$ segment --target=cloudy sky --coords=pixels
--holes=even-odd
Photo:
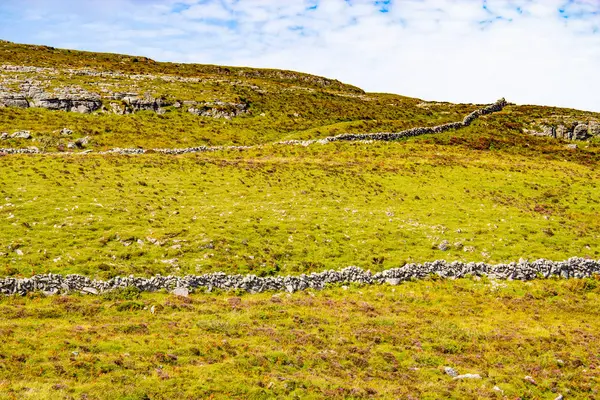
[[[0,0],[0,38],[16,42],[41,44],[78,49],[144,55],[159,61],[174,61],[291,69],[335,78],[370,91],[395,93],[431,100],[480,103],[493,101],[502,96],[513,102],[553,105],[600,111],[600,0],[151,0]]]

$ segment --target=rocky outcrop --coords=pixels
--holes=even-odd
[[[248,105],[244,103],[209,102],[194,105],[186,110],[190,113],[200,116],[216,118],[222,118],[229,119],[248,112]]]
[[[356,267],[348,267],[338,271],[330,270],[295,276],[260,277],[253,275],[229,275],[221,272],[201,275],[140,277],[116,277],[106,281],[96,280],[80,275],[58,275],[54,274],[36,275],[30,278],[9,278],[0,279],[0,294],[9,295],[22,295],[37,291],[49,294],[76,292],[87,294],[97,294],[125,287],[135,287],[142,291],[152,292],[164,289],[172,291],[178,288],[190,290],[201,288],[209,291],[214,289],[231,290],[242,290],[253,293],[272,291],[294,292],[309,289],[323,289],[332,284],[348,284],[353,283],[365,285],[382,284],[396,285],[415,279],[424,279],[432,275],[443,278],[452,279],[474,276],[486,276],[492,279],[518,280],[525,281],[541,278],[586,278],[600,274],[600,260],[591,260],[580,258],[572,258],[566,261],[556,262],[542,259],[530,262],[525,260],[508,264],[469,263],[440,261],[428,262],[421,264],[408,264],[373,274]]]
[[[83,113],[89,113],[98,110],[102,107],[102,101],[98,98],[81,98],[61,97],[49,95],[44,95],[44,96],[33,99],[29,106],[44,108],[51,110],[56,110]]]
[[[550,137],[558,139],[583,141],[595,137],[600,137],[600,124],[595,121],[590,121],[587,123],[583,122],[565,123],[554,126],[543,125],[540,131],[525,131],[533,136]]]
[[[27,108],[29,107],[29,103],[26,97],[22,95],[5,92],[0,92],[0,107],[8,107]]]

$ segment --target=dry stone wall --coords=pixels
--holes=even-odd
[[[540,278],[586,278],[600,274],[600,260],[592,260],[580,258],[571,258],[565,261],[558,262],[541,259],[531,262],[524,260],[507,264],[500,264],[449,262],[442,260],[420,264],[410,264],[376,273],[372,273],[353,266],[336,271],[332,270],[295,276],[260,277],[253,275],[230,275],[223,273],[215,273],[200,275],[139,277],[116,277],[109,280],[94,280],[81,275],[62,275],[52,274],[36,275],[30,278],[0,278],[0,294],[9,295],[24,295],[30,292],[42,292],[49,294],[76,292],[87,294],[98,294],[125,287],[135,287],[142,291],[152,292],[160,290],[165,290],[187,294],[189,290],[200,289],[244,290],[253,293],[269,291],[283,291],[292,292],[310,289],[322,289],[331,284],[348,284],[353,283],[365,285],[382,284],[398,285],[406,281],[426,278],[433,275],[449,279],[463,278],[469,276],[486,276],[492,279],[521,280],[525,281]]]

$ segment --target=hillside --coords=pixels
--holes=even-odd
[[[80,287],[64,296],[43,286],[55,274],[80,274],[70,279],[118,280],[131,275],[138,277],[199,275],[211,273],[249,274],[264,278],[315,273],[355,266],[375,273],[442,259],[467,268],[538,259],[596,264],[600,256],[600,114],[569,109],[515,104],[501,100],[491,105],[442,103],[383,93],[369,93],[339,81],[291,71],[156,62],[145,57],[75,51],[0,41],[0,293],[21,293],[25,296],[0,296],[0,392],[0,398],[133,398],[346,398],[555,398],[560,392],[571,398],[597,397],[600,290],[594,270],[568,281],[570,264],[547,279],[507,282],[474,270],[461,280],[440,279],[443,274],[367,285],[342,281],[294,293],[253,293],[244,289],[186,288],[176,296],[168,286],[158,293],[142,293],[135,286],[110,292]],[[464,373],[479,373],[479,379],[454,380],[443,368],[450,365]]]

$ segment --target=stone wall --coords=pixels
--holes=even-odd
[[[354,134],[343,134],[327,137],[322,139],[302,141],[298,140],[294,140],[279,142],[279,144],[293,144],[307,146],[314,143],[324,143],[338,141],[389,141],[429,134],[434,134],[462,128],[470,125],[474,121],[481,116],[501,111],[508,104],[504,98],[501,99],[486,107],[475,111],[469,114],[460,122],[449,123],[432,127],[418,127],[394,133],[376,133]]]
[[[175,293],[202,288],[209,291],[214,289],[233,290],[243,290],[253,293],[269,291],[283,291],[292,292],[308,289],[323,289],[329,284],[386,284],[397,285],[405,281],[428,278],[432,273],[443,278],[453,279],[471,276],[486,276],[492,279],[523,280],[524,281],[539,278],[585,278],[600,274],[600,260],[591,260],[580,258],[571,258],[565,261],[557,262],[542,259],[530,262],[522,260],[508,264],[469,263],[440,261],[428,262],[421,264],[409,264],[373,274],[356,267],[349,267],[336,271],[332,270],[296,276],[258,277],[254,275],[230,275],[223,273],[214,273],[201,275],[138,277],[116,277],[106,281],[96,280],[80,275],[62,275],[52,274],[36,275],[30,278],[0,278],[0,294],[9,295],[24,295],[30,292],[39,291],[48,294],[79,292],[90,294],[97,294],[125,287],[136,287],[142,291],[154,292],[162,289],[170,291],[178,289]]]

